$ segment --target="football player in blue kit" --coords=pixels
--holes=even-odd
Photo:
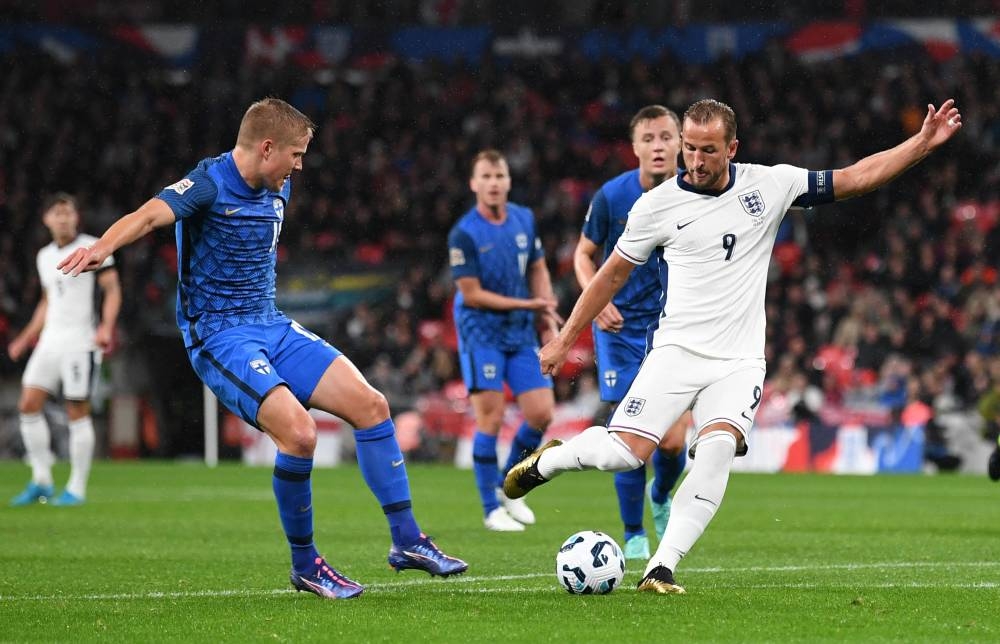
[[[381,505],[389,523],[392,541],[387,561],[395,570],[420,569],[442,577],[466,571],[467,563],[444,554],[420,529],[413,516],[407,474],[385,397],[367,382],[352,362],[331,345],[284,315],[275,305],[276,252],[294,172],[300,169],[315,127],[308,118],[283,100],[269,98],[253,103],[243,116],[234,149],[200,162],[186,177],[167,187],[135,211],[118,220],[92,246],[82,247],[57,265],[65,273],[75,275],[98,268],[111,253],[156,228],[175,224],[178,264],[177,320],[191,363],[200,378],[231,411],[270,436],[278,448],[272,480],[281,522],[292,552],[291,584],[297,589],[332,599],[358,596],[364,587],[335,570],[318,552],[313,542],[313,509],[310,477],[316,443],[316,425],[307,410],[312,406],[341,417],[356,428],[357,457],[363,477]]]
[[[449,235],[449,261],[458,292],[454,301],[454,317],[458,333],[460,365],[478,426],[473,441],[473,469],[483,508],[485,527],[495,531],[524,531],[524,526],[535,522],[534,514],[523,500],[509,500],[498,487],[511,466],[536,448],[553,415],[554,401],[551,378],[542,374],[537,355],[539,347],[535,321],[544,323],[543,341],[555,336],[560,319],[556,311],[557,305],[531,209],[507,201],[512,182],[505,158],[496,150],[483,150],[473,160],[470,188],[476,196],[476,203],[452,228]],[[525,418],[514,438],[506,466],[498,472],[497,439],[505,408],[504,381],[509,385]]]
[[[621,174],[603,184],[592,199],[574,255],[575,274],[581,287],[585,289],[597,271],[595,256],[599,251],[602,262],[610,255],[627,222],[629,211],[641,195],[676,174],[680,142],[680,121],[674,112],[660,105],[649,105],[639,110],[631,120],[629,130],[633,151],[639,162],[639,167]],[[601,400],[608,404],[603,415],[610,418],[610,413],[625,396],[647,352],[648,337],[655,330],[665,297],[668,266],[654,256],[634,270],[625,284],[594,321],[593,328]],[[649,495],[657,536],[661,539],[669,517],[671,501],[670,493],[685,468],[685,432],[691,418],[686,412],[668,431],[652,456],[654,477],[649,486]],[[643,524],[646,467],[640,467],[633,470],[617,472],[614,477],[625,541],[624,553],[627,559],[648,559],[650,555],[648,539]]]

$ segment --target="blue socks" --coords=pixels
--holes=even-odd
[[[614,480],[619,506],[620,516],[625,528],[625,542],[634,536],[646,534],[643,525],[644,499],[646,476],[646,470],[644,466],[632,470],[615,473]]]
[[[686,464],[687,454],[686,449],[682,449],[677,455],[667,455],[657,448],[653,455],[652,461],[654,472],[654,480],[651,490],[651,499],[657,503],[664,503],[683,472]]]
[[[624,537],[627,542],[633,536],[646,534],[643,525],[644,499],[646,472],[644,466],[634,470],[616,473],[614,479],[619,505],[620,516],[625,528]],[[654,471],[654,478],[650,496],[657,503],[664,503],[683,471],[686,464],[686,451],[682,450],[676,456],[666,454],[657,448],[653,454],[652,462]]]
[[[490,512],[499,507],[496,491],[498,476],[498,464],[496,448],[498,438],[476,430],[473,440],[473,469],[477,487],[484,511],[484,516],[488,516]]]
[[[291,548],[293,566],[296,571],[303,572],[308,571],[318,556],[313,541],[313,514],[310,477],[313,463],[312,458],[297,457],[279,452],[276,457],[273,475],[273,487],[283,528]]]
[[[510,451],[506,465],[500,473],[499,477],[498,486],[502,487],[503,479],[512,467],[525,458],[537,449],[541,442],[543,432],[529,426],[526,421],[522,423],[512,441]]]
[[[357,461],[365,481],[380,503],[389,523],[393,543],[399,546],[408,546],[420,538],[421,533],[413,515],[408,479],[403,456],[395,436],[395,426],[390,418],[372,427],[355,431]]]

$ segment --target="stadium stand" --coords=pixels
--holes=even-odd
[[[743,128],[738,162],[787,162],[815,169],[839,167],[917,131],[927,99],[953,95],[963,112],[964,132],[946,151],[872,196],[788,216],[775,251],[767,303],[769,378],[761,419],[792,430],[784,439],[807,456],[789,456],[779,467],[832,468],[847,448],[830,428],[865,424],[887,428],[898,448],[901,428],[920,425],[923,449],[904,467],[954,467],[985,468],[976,406],[994,387],[1000,359],[1000,118],[993,91],[1000,83],[1000,28],[996,20],[927,22],[953,39],[915,35],[889,22],[837,22],[850,28],[834,38],[828,24],[802,19],[879,17],[865,2],[785,3],[770,26],[747,31],[724,50],[684,56],[648,35],[639,51],[626,38],[601,40],[586,24],[558,12],[561,3],[505,3],[580,32],[580,44],[517,31],[517,15],[498,14],[495,31],[482,35],[480,10],[458,1],[455,15],[441,13],[449,3],[300,3],[287,15],[262,3],[226,3],[258,9],[255,20],[323,26],[267,28],[232,21],[198,26],[200,3],[145,3],[139,15],[98,0],[80,3],[1,2],[10,20],[64,22],[70,26],[39,35],[26,29],[0,28],[0,281],[0,337],[7,342],[27,320],[38,294],[32,259],[45,238],[37,214],[44,195],[59,189],[79,195],[87,232],[99,232],[124,211],[178,178],[197,160],[231,142],[239,111],[255,97],[278,94],[306,112],[319,124],[287,215],[300,221],[282,237],[279,271],[286,311],[334,340],[388,396],[396,411],[432,409],[429,434],[461,434],[445,410],[465,413],[452,383],[457,377],[445,245],[446,231],[471,202],[465,174],[472,152],[496,146],[508,156],[514,181],[511,200],[533,206],[564,312],[577,297],[571,254],[592,190],[633,163],[622,135],[636,106],[658,101],[680,111],[697,98],[712,96],[732,104]],[[109,390],[136,395],[154,410],[161,436],[142,453],[172,455],[198,451],[200,396],[173,326],[174,244],[167,231],[129,248],[119,257],[125,298],[119,353],[109,361]],[[393,7],[423,30],[453,24],[451,32],[432,32],[454,45],[448,57],[408,30],[371,32],[347,25],[372,24]],[[635,3],[590,2],[588,18],[625,30],[634,23]],[[585,344],[575,373],[566,372],[556,392],[569,405],[592,375]],[[735,19],[677,3],[679,10],[651,21]],[[2,356],[0,382],[16,385],[22,367]],[[990,15],[995,2],[959,3],[966,15]],[[183,15],[172,34],[136,25],[171,20]],[[698,42],[714,42],[710,25]],[[880,32],[889,45],[870,46]]]

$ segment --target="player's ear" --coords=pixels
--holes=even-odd
[[[266,138],[261,142],[260,147],[262,157],[266,162],[275,151],[276,146],[272,139]]]
[[[728,149],[727,156],[728,160],[732,160],[734,157],[738,148],[739,143],[738,139],[734,139],[728,144]]]

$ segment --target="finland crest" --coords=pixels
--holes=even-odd
[[[270,374],[270,366],[266,360],[262,359],[253,359],[249,364],[252,369],[257,372],[263,375],[267,375]]]
[[[765,203],[759,190],[755,190],[739,195],[738,198],[742,207],[750,216],[754,218],[754,226],[759,225],[762,221],[765,209]]]
[[[615,387],[617,380],[617,370],[606,370],[603,375],[606,385],[610,387]]]
[[[495,364],[491,363],[483,364],[483,374],[486,379],[492,380],[496,377],[497,373],[497,369]]]
[[[625,404],[624,411],[627,416],[637,416],[642,412],[645,403],[645,399],[633,397],[629,397]]]

